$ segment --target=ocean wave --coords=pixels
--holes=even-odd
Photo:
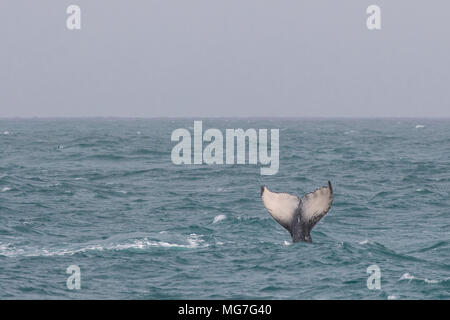
[[[441,240],[443,241],[436,241],[429,243],[425,244],[425,246],[417,248],[408,252],[408,254],[419,253],[421,253],[429,251],[435,251],[440,248],[445,248],[449,246],[450,241],[446,240]]]
[[[450,280],[450,277],[445,278],[440,280],[434,279],[422,278],[416,277],[412,275],[409,273],[404,273],[399,279],[399,281],[405,281],[405,280],[409,282],[416,281],[423,282],[429,284],[437,284],[441,283],[446,282],[449,280]]]
[[[213,223],[216,223],[225,219],[226,219],[226,215],[221,214],[219,215],[218,215],[214,218]]]
[[[170,150],[168,151],[164,151],[152,149],[142,148],[140,148],[133,151],[132,154],[137,155],[148,155],[163,156],[170,155]]]
[[[120,243],[114,243],[104,244],[100,243],[81,246],[78,248],[38,248],[26,246],[20,247],[7,243],[6,244],[0,243],[0,256],[13,257],[40,257],[63,256],[92,251],[117,251],[133,249],[143,250],[154,247],[171,248],[182,248],[193,249],[197,248],[208,247],[209,245],[203,240],[201,235],[194,234],[190,234],[184,243],[173,243],[165,241],[155,240],[151,240],[147,237],[140,239],[136,239],[126,242]]]

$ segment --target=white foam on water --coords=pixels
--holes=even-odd
[[[83,252],[92,251],[105,251],[118,250],[116,251],[131,249],[147,249],[151,247],[178,248],[184,248],[193,249],[201,247],[208,247],[209,245],[203,240],[201,235],[194,234],[190,234],[185,241],[188,243],[172,243],[165,241],[148,240],[148,238],[138,239],[129,242],[105,244],[94,244],[72,249],[68,248],[56,249],[36,248],[25,246],[22,248],[17,248],[11,244],[4,244],[0,243],[0,256],[14,257],[21,256],[31,257],[42,256],[46,257],[72,255]]]
[[[226,219],[226,216],[222,214],[221,214],[219,215],[218,215],[214,218],[213,223],[216,223],[225,219]]]
[[[1,243],[0,241],[0,255],[6,256],[8,257],[12,257],[20,255],[23,255],[25,252],[26,251],[21,248],[17,248],[13,245],[9,243]]]
[[[282,243],[286,246],[288,246],[292,244],[291,242],[285,241]]]
[[[0,242],[0,252],[3,253],[7,251],[8,251],[9,247],[10,244],[5,244]]]
[[[425,278],[424,281],[427,283],[431,284],[435,284],[441,282],[438,280],[430,280]]]
[[[410,281],[415,280],[422,281],[428,284],[436,284],[447,281],[450,277],[446,278],[442,280],[431,279],[423,278],[425,279],[418,278],[408,273],[406,273],[401,276],[400,280],[406,280]]]
[[[11,133],[9,131],[5,131],[4,130],[3,135],[8,135]]]
[[[6,192],[12,189],[8,187],[3,187],[5,188],[2,188],[1,192]]]
[[[386,298],[389,300],[395,300],[399,299],[399,297],[394,295],[390,295]]]
[[[416,278],[412,275],[408,273],[406,273],[402,275],[400,279],[401,280],[408,280],[410,281]]]
[[[418,124],[420,125],[416,125],[415,127],[416,129],[420,128],[424,128],[426,126],[422,125]]]
[[[205,244],[203,239],[201,239],[201,236],[196,234],[191,234],[187,239],[188,244],[177,244],[160,241],[156,242],[157,247],[158,246],[169,247],[190,248],[197,248],[201,246],[203,247],[207,247],[208,245],[209,244]],[[153,246],[155,245],[154,243]]]
[[[369,240],[367,239],[364,240],[359,242],[359,244],[363,245],[369,243]]]

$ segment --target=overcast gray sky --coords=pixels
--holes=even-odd
[[[109,116],[133,117],[176,116],[206,117],[211,116],[295,116],[299,117],[330,116],[364,116],[450,117],[450,2],[446,0],[425,1],[407,0],[386,1],[344,0],[161,0],[155,1],[93,0],[1,0],[0,5],[0,117]],[[66,27],[66,9],[71,3],[81,6],[82,30],[70,32]],[[366,26],[366,7],[374,3],[381,7],[382,31],[369,31]]]

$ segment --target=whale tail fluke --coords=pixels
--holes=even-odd
[[[330,210],[333,199],[333,189],[330,181],[328,181],[328,186],[321,187],[313,192],[308,193],[301,198],[287,193],[278,193],[270,191],[266,186],[261,186],[261,195],[262,201],[267,210],[276,221],[290,232],[294,242],[303,241],[311,242],[310,231],[317,223]]]

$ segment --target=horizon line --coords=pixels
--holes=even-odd
[[[198,118],[209,119],[425,119],[435,120],[442,119],[450,119],[450,116],[204,116],[196,115],[194,116],[0,116],[0,120],[19,119],[194,119]]]
[[[288,120],[402,120],[450,120],[450,116],[444,116],[440,117],[436,116],[144,116],[146,117],[138,116],[59,116],[8,116],[4,117],[0,116],[0,120],[72,120],[70,119],[78,120],[82,119],[86,120],[93,119],[141,120],[172,119],[192,119],[196,120],[209,119],[256,119],[267,120],[271,119]]]

